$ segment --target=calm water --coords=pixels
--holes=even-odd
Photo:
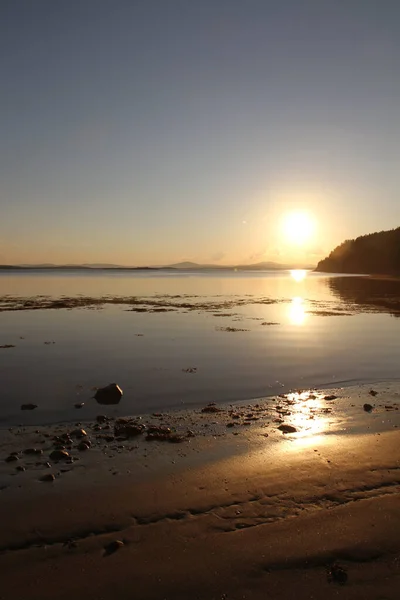
[[[222,272],[195,273],[20,272],[0,274],[0,297],[65,296],[116,296],[171,300],[172,296],[187,296],[172,302],[189,302],[196,305],[190,309],[167,312],[132,312],[129,305],[106,305],[101,310],[73,309],[0,312],[0,345],[11,344],[16,347],[0,350],[0,419],[4,422],[28,423],[91,418],[100,412],[123,414],[265,396],[297,388],[328,386],[399,378],[400,350],[400,318],[395,317],[400,295],[400,281],[376,282],[357,277],[334,277],[311,273],[305,276],[283,272],[244,273]],[[126,392],[118,407],[100,407],[92,398],[93,388],[116,381]],[[20,403],[33,402],[40,407],[32,412],[20,412]],[[85,407],[79,411],[72,407],[77,401],[85,401]],[[220,305],[224,301],[232,303],[228,310]],[[189,368],[197,369],[195,373],[184,372]],[[212,309],[207,311],[207,303],[212,303]]]

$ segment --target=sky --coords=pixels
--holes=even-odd
[[[185,260],[226,264],[271,261],[313,264],[347,238],[400,225],[400,1],[391,0],[1,0],[0,11],[0,263],[109,263],[129,265],[159,265]],[[300,244],[288,234],[285,220],[298,211],[309,216],[310,233]]]

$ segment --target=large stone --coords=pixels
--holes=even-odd
[[[297,429],[291,425],[283,424],[278,427],[278,429],[283,432],[282,433],[286,434],[289,433],[293,433],[297,432]]]
[[[118,404],[122,398],[123,392],[121,388],[115,383],[112,383],[107,386],[103,388],[99,388],[95,393],[94,397],[99,404],[106,405],[111,405]]]

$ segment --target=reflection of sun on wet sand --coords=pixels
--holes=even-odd
[[[106,416],[84,425],[86,436],[79,430],[71,431],[71,442],[67,441],[68,424],[22,430],[16,427],[7,433],[1,453],[17,452],[16,460],[1,464],[2,529],[0,539],[3,598],[55,599],[168,598],[256,598],[283,598],[317,598],[395,598],[400,585],[399,560],[400,495],[399,468],[399,397],[397,384],[380,384],[372,390],[367,386],[325,391],[300,391],[250,403],[225,406],[208,405],[201,410],[163,413],[126,421],[138,422],[136,429]],[[50,470],[45,464],[52,449],[62,438],[75,462],[53,461]],[[145,440],[149,431],[163,430],[162,441]],[[84,435],[92,442],[85,451],[76,451]],[[185,436],[179,443],[167,444],[169,435]],[[55,481],[39,480],[45,473],[54,473]],[[282,433],[282,424],[295,428],[295,433]],[[366,401],[373,407],[371,413],[362,409]]]

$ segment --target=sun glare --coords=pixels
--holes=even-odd
[[[283,232],[287,241],[293,244],[299,245],[303,245],[310,241],[314,232],[315,226],[313,218],[305,212],[293,212],[285,216],[283,222]]]
[[[307,274],[307,271],[302,269],[295,269],[290,271],[291,276],[295,281],[299,282],[304,280]]]

